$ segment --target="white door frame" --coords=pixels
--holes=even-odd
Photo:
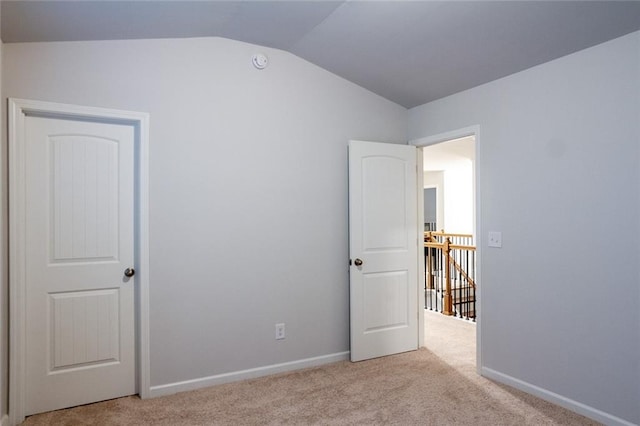
[[[424,313],[425,295],[424,283],[425,277],[424,246],[424,238],[423,234],[424,230],[424,170],[424,152],[422,146],[417,146],[416,153],[416,174],[417,183],[416,187],[417,195],[417,212],[418,228],[417,242],[418,248],[417,252],[418,278],[417,288],[418,292],[418,348],[425,347]]]
[[[25,292],[26,254],[25,190],[26,168],[25,141],[25,117],[34,115],[55,118],[69,118],[81,120],[92,120],[133,126],[135,130],[135,206],[134,219],[136,223],[135,244],[136,277],[139,284],[136,293],[136,390],[142,398],[150,397],[149,322],[149,233],[148,155],[149,115],[145,113],[9,98],[9,106],[9,291],[9,408],[10,424],[18,424],[25,419],[25,370],[26,296]]]
[[[476,282],[479,284],[476,293],[477,302],[476,309],[476,370],[481,376],[482,356],[481,336],[482,332],[481,320],[482,312],[482,299],[481,295],[482,291],[481,264],[481,238],[482,234],[481,227],[481,195],[479,190],[480,186],[480,175],[478,165],[481,157],[480,142],[480,125],[475,125],[409,141],[409,144],[417,147],[425,147],[454,139],[470,136],[475,136],[475,153],[474,170],[475,186],[474,190],[475,226],[474,233],[476,240],[476,254],[477,258],[476,265]],[[422,309],[420,323],[423,328],[424,325],[424,309]],[[424,329],[422,329],[420,337],[421,339],[421,346],[424,346]],[[424,266],[423,259],[420,263]]]

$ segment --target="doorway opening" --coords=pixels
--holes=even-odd
[[[423,150],[424,232],[425,236],[424,277],[424,346],[456,367],[465,366],[478,369],[480,364],[480,353],[477,349],[480,340],[479,319],[479,265],[476,240],[478,219],[476,214],[478,202],[476,187],[478,172],[476,162],[478,147],[478,128],[468,128],[411,142]]]

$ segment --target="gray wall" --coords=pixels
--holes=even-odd
[[[5,44],[3,98],[14,97],[150,112],[150,264],[151,384],[157,386],[229,372],[348,351],[347,140],[358,139],[404,143],[407,110],[288,53],[219,38],[197,39]],[[270,57],[270,66],[261,72],[252,67],[251,55],[263,51]],[[274,323],[286,322],[286,341],[274,341]]]
[[[479,182],[482,260],[481,357],[484,371],[515,379],[634,423],[640,422],[640,216],[640,33],[636,33],[440,100],[409,110],[409,139],[416,139],[474,125],[480,125]],[[503,249],[487,248],[487,231],[503,231]]]
[[[444,197],[445,189],[444,171],[425,171],[423,174],[423,183],[425,187],[430,186],[435,186],[437,199],[436,202],[437,209],[436,214],[436,230],[446,230],[445,225]]]
[[[0,422],[4,414],[5,416],[8,412],[8,267],[7,246],[8,242],[7,233],[7,164],[6,160],[7,156],[7,149],[5,144],[1,142],[0,147],[0,264]],[[2,87],[2,60],[3,44],[0,39],[0,94]],[[0,129],[5,129],[6,113],[0,113]],[[4,111],[1,107],[0,110]]]
[[[424,194],[424,223],[436,223],[437,219],[437,188],[428,188],[423,190]]]
[[[153,386],[348,350],[346,141],[351,138],[396,142],[405,140],[406,110],[289,54],[224,39],[9,44],[3,47],[3,122],[8,96],[151,112],[151,378]],[[640,283],[640,151],[640,32],[409,111],[409,137],[413,139],[480,124],[480,168],[482,271],[482,357],[484,370],[497,372],[639,424]],[[2,174],[1,315],[6,319],[6,169],[6,139],[2,140],[0,170]],[[269,54],[272,66],[261,72],[252,68],[249,57],[258,50]],[[486,231],[503,231],[503,249],[486,248]],[[287,322],[287,338],[283,343],[273,340],[273,323]],[[3,367],[1,392],[6,392],[6,375]]]

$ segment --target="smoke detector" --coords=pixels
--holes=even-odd
[[[268,64],[268,60],[267,56],[261,53],[257,53],[252,56],[252,62],[255,67],[256,68],[260,70],[266,68]]]

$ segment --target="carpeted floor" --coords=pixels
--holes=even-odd
[[[598,425],[588,419],[537,398],[478,376],[475,371],[475,325],[429,312],[425,320],[427,349],[357,363],[341,362],[320,367],[146,400],[133,396],[29,417],[23,425],[305,425],[309,424],[334,425]]]

